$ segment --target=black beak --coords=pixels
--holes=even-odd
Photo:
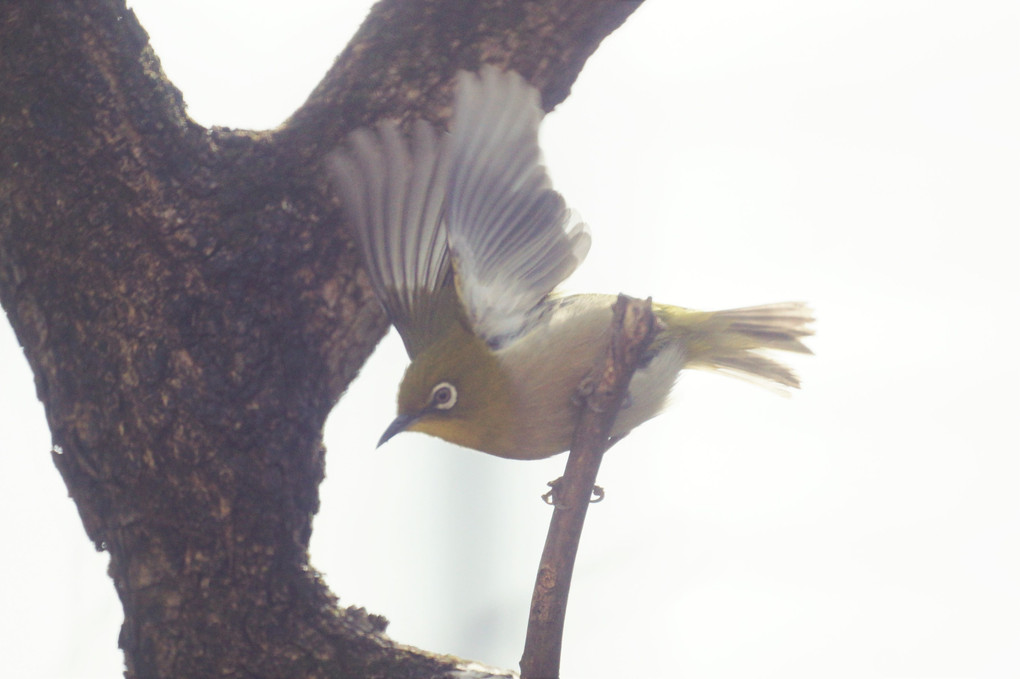
[[[416,421],[421,416],[418,414],[405,414],[397,417],[387,428],[381,437],[377,445],[378,448],[394,436],[400,433]]]

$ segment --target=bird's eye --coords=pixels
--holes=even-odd
[[[449,410],[456,404],[457,398],[457,390],[450,382],[440,382],[434,386],[431,393],[429,402],[431,406],[441,410]]]

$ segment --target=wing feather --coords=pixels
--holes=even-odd
[[[499,346],[521,333],[539,316],[544,298],[577,267],[587,253],[591,241],[586,229],[568,209],[562,197],[553,190],[538,147],[538,129],[543,115],[537,91],[518,74],[486,66],[477,74],[460,72],[451,131],[451,169],[447,208],[447,229],[459,295],[475,332],[493,346]]]
[[[449,282],[451,268],[443,217],[449,170],[447,148],[434,128],[424,121],[416,121],[412,131],[412,143],[408,144],[395,121],[386,120],[373,129],[357,129],[349,135],[346,147],[327,157],[327,168],[339,193],[364,256],[366,270],[380,300],[404,341],[409,354],[413,357],[433,340],[438,327],[436,310],[443,301],[443,289]]]
[[[443,305],[455,304],[450,284],[453,271],[460,305],[474,331],[495,348],[524,332],[542,312],[544,298],[582,262],[591,243],[586,228],[567,208],[563,198],[553,190],[538,147],[538,129],[543,115],[537,91],[519,75],[486,65],[478,74],[459,72],[451,135],[443,135],[425,121],[415,122],[410,145],[394,121],[384,121],[375,128],[352,131],[344,148],[328,157],[327,164],[362,249],[372,284],[412,358],[439,336],[450,314],[438,313]]]

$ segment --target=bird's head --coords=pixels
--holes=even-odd
[[[430,346],[413,360],[406,371],[400,387],[398,399],[398,415],[380,439],[379,446],[402,431],[416,431],[439,437],[455,444],[487,452],[503,446],[513,432],[514,400],[509,379],[496,354],[479,338],[457,322],[446,337]]]

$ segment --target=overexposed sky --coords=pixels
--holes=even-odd
[[[632,676],[834,678],[1020,677],[1020,373],[1015,356],[1020,330],[1020,11],[1014,2],[866,1],[851,3],[649,0],[591,59],[568,100],[546,120],[542,140],[555,185],[592,228],[593,250],[568,289],[653,296],[659,301],[709,309],[795,299],[810,301],[818,316],[815,357],[795,361],[805,387],[788,399],[718,375],[684,374],[671,411],[633,433],[607,456],[600,479],[608,499],[590,510],[570,600],[563,660],[563,679]],[[499,460],[409,433],[375,451],[374,443],[393,415],[396,388],[407,360],[397,337],[388,336],[327,423],[327,472],[311,555],[342,602],[387,615],[396,640],[516,669],[524,637],[530,593],[550,511],[537,499],[566,458],[530,463]],[[0,446],[6,458],[0,485],[0,530],[8,547],[0,564],[0,674],[27,679],[112,677],[119,673],[119,605],[105,571],[107,556],[94,553],[48,453],[50,441],[29,373],[8,325],[0,323]],[[275,127],[300,105],[358,26],[368,2],[177,2],[131,3],[198,123],[253,128]]]

